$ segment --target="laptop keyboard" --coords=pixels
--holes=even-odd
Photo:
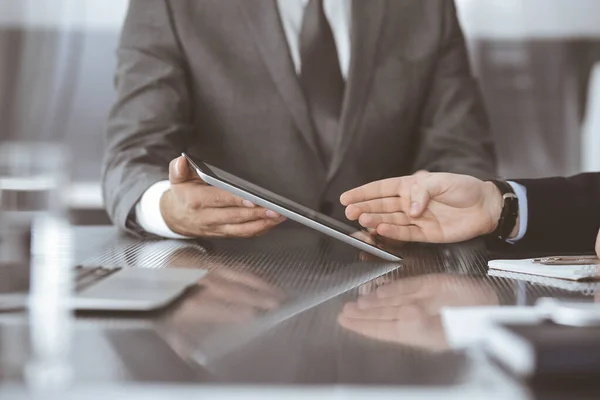
[[[87,267],[79,266],[74,269],[75,279],[75,287],[76,293],[106,278],[121,269],[117,267]]]

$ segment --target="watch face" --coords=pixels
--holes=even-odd
[[[503,196],[503,202],[502,215],[498,226],[500,238],[504,240],[510,237],[511,232],[513,231],[516,225],[519,213],[518,198],[515,193],[505,193]]]

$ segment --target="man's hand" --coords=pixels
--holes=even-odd
[[[189,167],[185,157],[179,157],[171,162],[169,169],[169,177],[171,184],[171,189],[164,193],[160,202],[161,213],[168,227],[174,232],[185,236],[196,237],[250,237],[262,234],[286,220],[272,211],[266,210],[221,189],[209,186],[193,171]]]
[[[358,220],[360,224],[366,228],[375,229],[379,235],[402,241],[442,243],[460,242],[494,232],[502,210],[502,195],[493,183],[481,181],[470,176],[444,173],[432,173],[422,172],[411,176],[388,179],[371,183],[344,193],[341,197],[341,203],[346,206],[346,216],[351,220]],[[518,224],[512,235],[516,235]]]
[[[448,243],[464,241],[493,232],[496,228],[502,209],[502,195],[492,182],[484,182],[470,176],[441,173],[420,173],[412,176],[388,179],[371,183],[344,193],[340,200],[346,207],[346,216],[351,220],[358,220],[362,226],[376,230],[379,235],[398,240],[410,242]]]

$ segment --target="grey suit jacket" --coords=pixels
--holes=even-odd
[[[184,150],[210,163],[287,197],[340,219],[345,219],[338,197],[345,190],[379,179],[408,174],[420,169],[470,174],[484,178],[495,174],[494,148],[478,87],[470,71],[464,40],[457,18],[454,2],[450,0],[353,0],[352,55],[337,143],[331,164],[326,167],[320,158],[313,124],[287,46],[275,0],[132,0],[119,47],[116,80],[118,98],[110,116],[103,176],[104,196],[108,213],[119,227],[126,229],[135,205],[146,189],[156,182],[168,178],[168,163]]]

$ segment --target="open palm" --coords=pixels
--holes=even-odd
[[[376,229],[379,235],[403,241],[443,243],[464,241],[493,231],[497,220],[496,214],[500,197],[499,193],[493,184],[483,182],[470,176],[441,173],[424,173],[416,176],[397,178],[374,182],[346,193],[342,197],[342,203],[347,205],[346,215],[351,219],[358,220],[365,228]]]

